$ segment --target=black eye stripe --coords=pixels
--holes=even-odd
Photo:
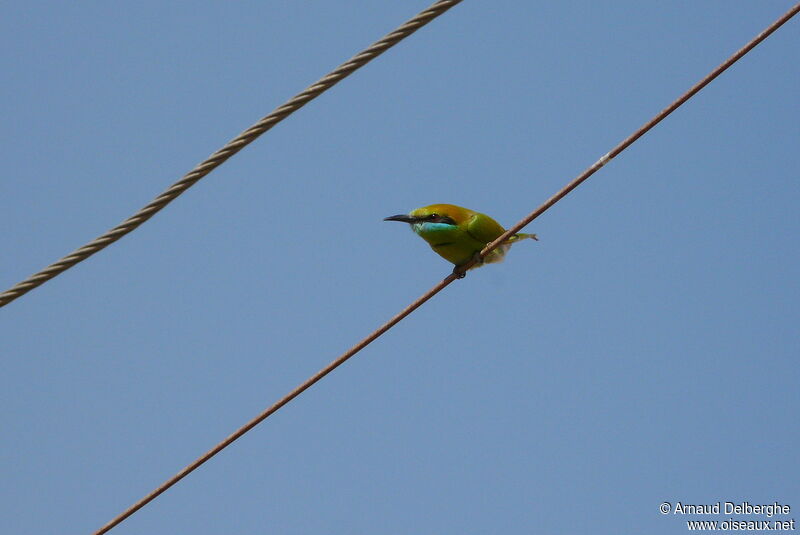
[[[426,221],[443,223],[456,226],[456,222],[451,218],[447,216],[438,214],[436,213],[432,213],[425,217]]]

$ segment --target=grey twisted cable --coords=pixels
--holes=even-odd
[[[148,204],[126,220],[97,238],[0,294],[0,307],[4,306],[118,240],[138,227],[193,185],[268,130],[343,79],[463,0],[439,0],[404,24],[332,71],[243,132],[194,168]]]
[[[416,300],[282,398],[253,418],[216,445],[97,531],[93,535],[103,535],[146,505],[287,404],[367,346],[458,278],[458,272],[453,272]],[[700,81],[630,136],[624,140],[563,188],[495,241],[487,245],[480,254],[482,258],[519,230],[551,207],[594,173],[669,115],[800,11],[800,2],[792,8]],[[465,269],[475,261],[461,267]]]

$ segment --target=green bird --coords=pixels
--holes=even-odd
[[[453,272],[461,279],[466,275],[458,268],[473,259],[477,259],[479,252],[489,243],[501,236],[506,231],[500,224],[487,215],[455,205],[447,204],[435,204],[413,210],[408,214],[403,214],[387,217],[384,221],[396,221],[409,223],[412,230],[426,241],[436,253],[455,265]],[[524,239],[539,240],[535,234],[515,234],[475,264],[470,269],[478,267],[485,263],[501,262],[512,244]]]

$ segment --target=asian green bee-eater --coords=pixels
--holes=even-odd
[[[412,230],[426,241],[436,253],[455,265],[454,271],[460,278],[464,274],[457,268],[476,257],[485,246],[499,237],[505,232],[504,228],[492,218],[484,214],[454,205],[446,204],[435,204],[413,210],[407,215],[403,214],[387,217],[384,221],[396,221],[409,223]],[[535,234],[514,234],[507,241],[493,250],[482,260],[473,265],[470,269],[478,267],[485,263],[501,262],[512,244],[523,239],[538,239]]]

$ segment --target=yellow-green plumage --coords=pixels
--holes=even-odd
[[[391,216],[385,220],[406,222],[410,224],[413,231],[425,240],[436,253],[457,266],[467,263],[489,243],[501,236],[506,231],[500,224],[487,215],[454,205],[446,204],[436,204],[413,210],[407,215]],[[482,263],[493,263],[502,261],[506,253],[514,242],[524,239],[537,239],[535,234],[515,234],[506,242],[495,249],[484,259]],[[478,262],[473,268],[482,265]]]

